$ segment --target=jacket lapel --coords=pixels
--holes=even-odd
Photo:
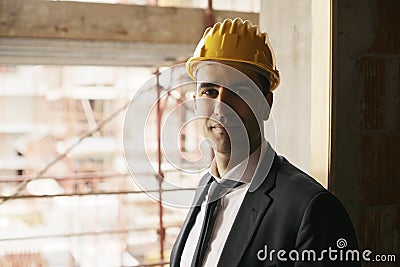
[[[196,189],[195,195],[193,200],[193,204],[188,213],[178,236],[172,249],[170,259],[170,267],[180,267],[181,256],[189,234],[192,227],[200,210],[200,206],[202,203],[208,190],[209,186],[206,186],[210,181],[212,179],[210,174],[206,174],[202,179],[197,190]]]
[[[221,256],[218,263],[219,267],[229,266],[234,267],[238,266],[251,240],[253,235],[261,221],[271,202],[271,198],[268,196],[268,192],[275,186],[276,174],[279,162],[279,159],[274,150],[270,147],[269,147],[261,163],[259,170],[264,168],[264,174],[262,170],[257,172],[239,210],[222,252]],[[268,174],[265,174],[265,169],[267,169]]]

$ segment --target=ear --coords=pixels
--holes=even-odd
[[[263,116],[263,120],[266,121],[268,120],[270,112],[271,112],[273,101],[273,93],[271,92],[267,92],[265,96],[265,97],[267,101],[267,107],[266,105],[265,110]]]

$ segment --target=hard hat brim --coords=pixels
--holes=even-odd
[[[232,59],[227,60],[219,58],[201,57],[190,57],[186,63],[186,68],[187,72],[192,79],[195,80],[195,73],[197,69],[197,65],[201,62],[209,61],[213,61],[230,65],[240,64],[242,67],[245,63],[245,66],[257,72],[263,76],[268,78],[270,82],[270,90],[271,92],[277,88],[280,82],[280,76],[278,70],[274,70],[265,65],[254,62],[247,61],[243,60],[230,60]]]

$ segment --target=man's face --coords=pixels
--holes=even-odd
[[[231,67],[217,63],[212,64],[206,64],[198,69],[196,76],[197,90],[195,98],[196,114],[200,117],[203,136],[211,141],[214,149],[217,152],[226,154],[251,152],[260,145],[262,137],[262,128],[263,119],[269,111],[269,105],[261,91],[246,75]]]

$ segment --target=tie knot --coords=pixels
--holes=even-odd
[[[235,188],[244,184],[243,182],[232,180],[226,179],[222,179],[221,182],[217,182],[214,178],[210,186],[209,193],[208,202],[210,203],[215,201],[219,199],[229,192],[234,188]]]

